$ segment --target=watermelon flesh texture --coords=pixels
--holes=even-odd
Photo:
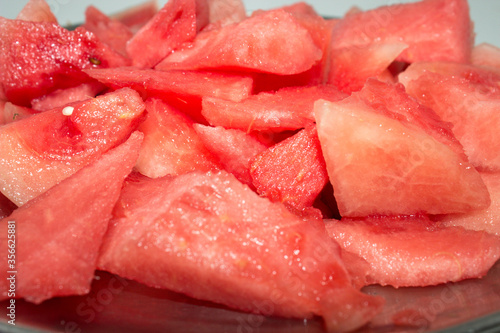
[[[426,109],[421,109],[397,86],[372,81],[371,87],[365,86],[368,91],[361,91],[339,102],[319,101],[314,105],[319,137],[330,180],[333,186],[339,210],[342,216],[396,215],[421,213],[438,214],[479,210],[489,206],[490,200],[488,192],[478,172],[470,164],[464,154],[459,151],[456,141],[448,140],[447,134],[439,136],[439,124],[427,121]],[[391,95],[376,95],[377,88],[390,89]],[[372,101],[369,97],[373,95],[379,98]],[[386,103],[396,101],[400,98],[399,104]],[[446,133],[446,126],[441,131]]]
[[[93,6],[88,6],[85,12],[85,21],[83,27],[97,36],[97,38],[108,45],[124,57],[128,57],[126,47],[127,43],[133,36],[133,34],[127,26],[121,22],[115,19],[109,17]]]
[[[308,222],[296,217],[279,204],[274,204],[257,195],[226,172],[222,171],[217,173],[189,173],[173,179],[160,178],[164,189],[150,196],[148,203],[138,204],[128,196],[130,211],[123,217],[113,219],[101,250],[98,267],[126,278],[133,279],[154,287],[165,288],[246,311],[288,317],[309,318],[314,314],[323,316],[330,329],[354,329],[361,326],[379,310],[381,303],[379,298],[362,294],[353,288],[340,258],[337,245],[329,238],[322,226]]]
[[[152,68],[170,53],[184,42],[192,41],[196,34],[196,4],[195,0],[169,0],[160,11],[145,24],[128,42],[126,46],[127,53],[133,61],[133,66],[141,68]]]
[[[485,69],[469,65],[438,62],[413,64],[399,75],[399,80],[405,85],[407,92],[422,104],[431,108],[444,120],[453,124],[453,132],[462,145],[471,163],[479,169],[486,171],[500,171],[500,134],[497,130],[500,125],[500,115],[498,111],[500,104],[500,72],[496,73]]]
[[[486,43],[482,43],[475,46],[472,50],[471,63],[476,66],[485,67],[495,71],[500,72],[500,48],[490,44]]]
[[[184,114],[169,105],[158,99],[147,99],[146,104],[147,116],[144,122],[139,126],[139,130],[145,134],[144,142],[135,169],[144,175],[152,178],[156,178],[168,175],[177,175],[196,170],[206,171],[219,169],[219,165],[216,159],[204,145],[193,127],[193,122]]]
[[[100,41],[91,33],[80,27],[73,31],[69,31],[53,23],[41,22],[30,22],[0,18],[0,29],[3,33],[0,37],[0,83],[8,100],[15,104],[23,106],[29,106],[32,99],[45,95],[55,90],[75,86],[91,80],[81,69],[95,68],[103,68],[124,66],[128,64],[128,60],[118,54]]]
[[[306,127],[314,122],[313,106],[316,99],[324,99],[332,101],[338,101],[348,96],[334,87],[327,85],[319,85],[309,87],[291,87],[283,88],[275,92],[263,92],[259,94],[250,96],[246,99],[238,103],[218,98],[204,97],[202,100],[202,114],[211,125],[239,129],[249,133],[253,131],[269,131],[278,132],[288,130],[295,130]]]
[[[39,111],[46,111],[54,108],[61,107],[77,102],[80,102],[94,97],[106,88],[100,83],[95,81],[95,82],[84,83],[78,86],[64,89],[59,89],[47,95],[35,99],[31,101],[32,109]]]
[[[157,1],[153,0],[149,0],[134,6],[130,7],[111,16],[112,19],[115,19],[122,23],[126,26],[134,33],[138,31],[156,15],[159,10]]]
[[[52,12],[48,3],[44,0],[29,0],[23,8],[15,19],[34,22],[48,22],[57,24],[58,22],[56,16]]]
[[[119,196],[123,181],[131,171],[137,157],[143,134],[135,132],[126,142],[103,155],[97,160],[28,203],[0,221],[2,232],[0,238],[2,256],[7,257],[7,229],[8,221],[15,221],[16,235],[16,262],[14,270],[17,270],[16,281],[16,297],[25,299],[30,302],[37,303],[56,296],[79,295],[88,293],[93,279],[100,245],[112,214],[113,207]],[[0,283],[1,299],[6,299],[8,289],[7,271],[11,271],[6,260],[2,263],[2,278]],[[50,241],[45,237],[50,235]]]
[[[249,171],[251,162],[253,158],[267,149],[268,147],[259,141],[254,137],[240,130],[234,129],[226,129],[222,127],[213,127],[200,124],[194,124],[193,126],[199,137],[205,146],[217,159],[222,168],[232,174],[243,183],[253,187],[252,178]]]
[[[250,173],[254,185],[258,193],[274,202],[281,202],[299,211],[312,206],[314,202],[328,181],[328,176],[315,126],[312,125],[289,138],[271,147],[254,158],[250,167]]]
[[[225,26],[219,29],[199,33],[192,43],[188,43],[178,49],[158,64],[155,68],[160,70],[179,69],[185,70],[198,69],[223,69],[255,71],[285,75],[298,74],[311,68],[322,56],[322,52],[315,44],[309,32],[296,21],[292,15],[282,10],[274,10],[262,15],[255,16],[241,22]],[[295,50],[301,49],[300,54]]]
[[[208,8],[208,22],[213,25],[215,24],[220,27],[226,25],[240,22],[247,18],[245,6],[242,0],[207,0]]]
[[[484,276],[500,257],[500,237],[489,234],[484,231],[475,231],[467,230],[461,227],[447,227],[433,222],[424,216],[396,217],[386,217],[380,216],[355,219],[346,218],[340,221],[334,220],[326,221],[326,228],[330,236],[337,241],[344,250],[366,261],[370,268],[365,278],[366,284],[373,284],[390,285],[395,287],[426,286],[458,281],[471,278],[476,278]],[[346,265],[358,265],[359,258],[351,260],[345,258]]]
[[[388,43],[401,42],[409,46],[396,60],[409,63],[424,61],[447,61],[465,63],[469,62],[474,38],[467,0],[427,0],[412,3],[383,6],[373,10],[353,12],[342,19],[333,29],[332,44],[333,52],[337,49],[356,46],[363,47],[375,43]]]
[[[447,226],[460,226],[467,229],[481,231],[485,231],[500,237],[500,221],[498,217],[500,213],[500,173],[491,173],[481,172],[481,176],[486,185],[491,197],[491,205],[487,208],[483,210],[466,214],[452,214],[430,217],[434,220]]]
[[[131,89],[126,88],[86,101],[72,105],[73,112],[70,116],[63,115],[63,108],[58,108],[40,113],[13,123],[0,127],[0,191],[16,204],[21,205],[45,191],[87,164],[98,158],[104,152],[123,142],[137,126],[142,117],[145,108],[144,103],[138,94]]]

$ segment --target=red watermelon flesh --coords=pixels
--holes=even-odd
[[[250,97],[238,103],[217,98],[204,97],[202,101],[202,115],[214,126],[222,126],[228,128],[234,128],[243,130],[247,132],[256,131],[275,131],[294,130],[302,128],[314,122],[313,108],[314,102],[318,99],[323,99],[333,101],[341,100],[347,96],[332,86],[327,85],[323,86],[319,85],[308,87],[292,87],[284,88],[272,93],[268,92],[264,92]]]
[[[159,9],[158,4],[156,0],[149,0],[143,2],[139,4],[128,8],[111,16],[112,19],[115,19],[121,22],[125,25],[134,33],[135,33],[154,17],[157,13]]]
[[[7,197],[18,205],[22,204],[42,193],[95,159],[109,149],[123,142],[135,128],[140,120],[144,110],[144,103],[136,92],[128,88],[124,89],[73,105],[73,111],[71,115],[67,116],[62,113],[63,108],[58,108],[40,113],[13,123],[0,127],[0,189]]]
[[[490,193],[491,201],[491,205],[487,208],[483,210],[466,214],[451,214],[440,216],[433,216],[432,220],[440,222],[447,226],[460,226],[466,229],[481,231],[485,231],[500,237],[500,221],[497,216],[500,216],[500,173],[490,173],[482,172],[481,176]]]
[[[177,175],[196,170],[206,171],[218,169],[219,167],[217,160],[206,148],[193,127],[193,122],[184,114],[169,105],[158,99],[147,99],[146,104],[147,116],[145,121],[138,127],[145,135],[144,142],[135,169],[144,175],[153,178],[161,177],[167,175]]]
[[[32,100],[31,104],[33,109],[39,111],[46,111],[54,108],[61,107],[77,102],[80,102],[94,97],[106,88],[101,83],[94,81],[92,82],[84,83],[78,86],[64,89],[59,89],[41,97]]]
[[[312,125],[289,138],[271,147],[255,157],[250,165],[250,173],[254,185],[260,195],[268,198],[274,202],[281,202],[298,210],[302,210],[312,205],[328,181],[328,176],[315,126]]]
[[[329,74],[328,83],[332,84],[342,91],[349,94],[355,91],[359,91],[364,85],[367,79],[371,77],[379,77],[401,53],[401,52],[409,46],[403,43],[374,43],[364,47],[354,46],[334,49],[331,53],[330,60],[331,64]]]
[[[250,95],[252,90],[252,80],[249,76],[214,72],[202,71],[157,71],[148,69],[140,70],[142,69],[127,68],[97,69],[87,70],[86,73],[104,84],[114,88],[130,87],[138,91],[144,96],[168,97],[173,95],[186,96],[192,96],[200,98],[204,96],[216,97],[233,101],[240,101]]]
[[[254,16],[238,23],[227,25],[219,29],[203,32],[197,35],[192,43],[187,43],[167,57],[154,68],[161,70],[176,69],[222,69],[245,70],[286,75],[301,73],[311,68],[322,56],[322,52],[315,44],[309,32],[298,23],[292,15],[282,10],[274,10],[261,15]]]
[[[15,104],[23,106],[29,106],[32,99],[45,95],[57,89],[72,87],[91,80],[81,69],[100,68],[124,66],[128,61],[101,42],[91,33],[82,28],[78,28],[71,32],[53,23],[41,22],[30,22],[0,18],[0,29],[2,33],[0,37],[0,83],[8,99]]]
[[[295,216],[279,204],[274,204],[256,194],[229,174],[223,171],[217,173],[189,173],[171,180],[159,179],[166,185],[141,206],[137,205],[126,217],[113,219],[101,250],[98,267],[129,279],[133,279],[154,287],[165,288],[246,311],[278,316],[308,318],[314,314],[322,316],[331,330],[354,329],[361,326],[375,314],[381,304],[380,299],[363,294],[353,288],[340,258],[337,245],[328,236],[323,228],[305,221]]]
[[[48,3],[44,0],[29,0],[23,8],[15,19],[34,22],[48,22],[58,24],[57,19],[52,12]]]
[[[152,68],[175,49],[183,43],[192,40],[196,34],[196,7],[195,0],[169,0],[160,11],[143,26],[130,40],[126,46],[127,52],[132,59],[134,66],[142,68]]]
[[[126,50],[126,43],[133,37],[133,34],[127,26],[118,20],[109,17],[93,6],[88,6],[85,12],[85,22],[83,27],[97,36],[100,40],[125,57],[129,57]]]
[[[483,277],[500,257],[500,238],[482,231],[475,231],[467,230],[461,227],[445,227],[431,221],[426,217],[422,216],[400,217],[380,217],[348,219],[326,221],[326,228],[331,237],[337,241],[344,250],[364,259],[371,266],[366,279],[367,284],[390,285],[396,287],[425,286],[458,281],[465,279]],[[352,263],[357,264],[354,259]]]
[[[339,102],[319,101],[314,105],[319,137],[330,180],[333,186],[340,214],[346,216],[392,215],[423,213],[437,214],[478,210],[486,208],[490,203],[489,194],[478,172],[470,164],[463,153],[457,152],[455,144],[432,134],[438,128],[428,125],[427,129],[422,124],[426,123],[425,109],[409,109],[413,103],[391,104],[397,100],[398,89],[395,85],[391,95],[378,96],[378,99],[371,101],[363,97],[363,90]],[[369,97],[377,90],[366,92]],[[419,120],[411,122],[411,118]]]
[[[438,62],[434,63],[420,63],[412,65],[398,77],[405,85],[407,92],[421,103],[433,109],[444,120],[453,123],[453,132],[461,143],[471,163],[481,170],[500,171],[500,134],[497,130],[500,126],[500,115],[497,111],[500,107],[500,74],[489,70],[469,65]]]
[[[234,129],[226,129],[222,127],[214,127],[198,124],[194,124],[193,126],[202,142],[212,154],[217,157],[219,164],[227,171],[233,174],[239,180],[243,183],[252,186],[252,179],[249,172],[251,160],[256,156],[266,150],[267,146],[262,143],[252,136],[240,130]]]
[[[411,63],[421,61],[449,61],[466,63],[470,61],[471,50],[473,43],[473,33],[467,0],[428,0],[411,3],[383,6],[373,10],[356,12],[344,17],[334,29],[331,46],[335,49],[356,46],[364,47],[373,43],[388,43],[401,42],[409,46],[396,60]]]
[[[490,44],[486,43],[482,43],[477,45],[472,49],[471,62],[474,66],[486,67],[490,69],[495,71],[500,72],[500,48]]]
[[[7,299],[8,282],[6,278],[7,271],[17,270],[15,296],[37,304],[54,296],[79,295],[88,293],[94,276],[99,248],[108,225],[113,207],[119,196],[122,183],[133,167],[141,142],[142,134],[136,132],[123,144],[101,156],[98,160],[84,168],[17,210],[8,217],[0,221],[2,228],[0,239],[2,257],[7,257],[7,221],[15,221],[16,239],[16,261],[14,269],[8,268],[6,259],[2,263],[2,276],[0,284],[1,299]]]

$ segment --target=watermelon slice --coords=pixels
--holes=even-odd
[[[500,173],[488,173],[482,172],[481,176],[487,187],[491,198],[491,204],[487,209],[467,214],[449,214],[442,216],[433,216],[432,220],[437,221],[447,226],[460,226],[470,230],[485,231],[495,235],[500,236],[500,219],[497,217],[500,216]]]
[[[462,144],[469,159],[473,165],[482,170],[500,171],[500,133],[496,130],[500,125],[500,115],[498,111],[500,104],[500,72],[496,73],[485,69],[469,65],[439,62],[413,64],[399,75],[399,80],[405,85],[407,92],[421,103],[431,108],[444,120],[453,123],[453,132]]]
[[[371,77],[377,77],[385,72],[395,59],[400,55],[403,50],[407,48],[407,44],[397,43],[377,43],[371,44],[365,47],[352,46],[333,50],[330,57],[331,64],[330,69],[328,83],[332,84],[342,91],[349,94],[355,91],[359,91],[364,85],[367,79]]]
[[[67,107],[46,111],[22,120],[0,127],[0,191],[19,206],[45,191],[87,164],[98,158],[104,152],[123,142],[135,128],[140,120],[144,110],[144,103],[136,92],[127,88]]]
[[[366,277],[366,284],[373,284],[390,285],[396,287],[425,286],[457,281],[484,276],[487,272],[500,257],[500,238],[489,234],[483,231],[472,231],[459,227],[444,227],[433,222],[424,216],[414,216],[410,217],[374,217],[355,219],[330,220],[326,222],[326,227],[330,236],[336,240],[345,251],[362,258],[369,264],[370,268]],[[359,258],[351,261],[344,259],[347,265],[358,264]]]
[[[145,121],[141,124],[139,128],[145,135],[144,142],[135,169],[144,175],[153,178],[161,177],[167,175],[177,175],[196,170],[208,171],[218,169],[219,167],[217,160],[205,147],[193,127],[193,123],[188,117],[169,105],[158,99],[147,99],[146,104],[147,116]]]
[[[328,176],[315,126],[312,125],[289,138],[264,151],[253,159],[250,169],[250,174],[258,193],[274,202],[281,202],[300,211],[311,206],[328,181]]]
[[[282,10],[274,10],[262,15],[257,15],[238,23],[225,26],[219,29],[203,32],[197,35],[192,43],[188,43],[168,56],[154,68],[161,70],[178,69],[221,69],[246,70],[287,75],[301,73],[311,68],[322,56],[322,52],[315,44],[309,32],[298,23],[292,15]]]
[[[90,78],[80,70],[87,68],[101,68],[122,66],[126,65],[128,61],[101,42],[91,33],[82,28],[78,28],[71,32],[53,23],[41,22],[30,22],[18,20],[10,20],[0,17],[0,29],[2,33],[0,37],[0,86],[8,100],[17,105],[29,106],[32,99],[45,95],[55,90],[75,86],[90,80]]]
[[[123,181],[131,170],[137,157],[142,137],[141,133],[133,133],[128,141],[103,155],[98,160],[84,168],[17,210],[10,216],[0,221],[2,231],[0,235],[1,255],[7,259],[9,221],[15,222],[16,248],[16,258],[14,266],[8,268],[6,259],[0,264],[2,268],[0,287],[0,299],[6,299],[8,295],[8,271],[17,271],[15,293],[17,298],[23,298],[35,304],[56,296],[79,295],[88,293],[93,279],[100,245],[112,214],[113,207],[118,198]],[[50,240],[40,235],[50,236]]]
[[[106,88],[101,83],[92,81],[94,82],[84,83],[78,86],[64,89],[59,89],[47,95],[45,95],[39,98],[36,98],[31,101],[32,109],[38,111],[46,111],[54,108],[66,106],[73,103],[83,101],[94,97]]]
[[[128,57],[126,49],[127,42],[133,37],[133,34],[127,26],[118,20],[109,17],[93,6],[88,6],[85,12],[85,22],[83,27],[97,36],[97,38],[108,45],[123,56]]]
[[[314,102],[318,99],[323,99],[333,101],[338,101],[348,96],[332,86],[326,85],[324,86],[300,87],[293,87],[285,88],[273,93],[265,92],[255,95],[250,96],[246,99],[238,103],[218,98],[204,97],[202,101],[202,114],[212,126],[222,126],[228,128],[234,128],[243,130],[247,132],[256,131],[273,131],[296,130],[307,126],[314,122],[313,108]]]
[[[169,0],[160,11],[139,30],[130,40],[126,46],[127,52],[132,59],[134,66],[142,68],[152,68],[171,52],[184,42],[192,40],[196,34],[196,7],[195,0]]]
[[[52,12],[48,3],[44,0],[29,0],[23,8],[15,19],[34,22],[48,22],[57,24],[58,22],[56,16]]]
[[[256,194],[229,174],[222,172],[205,174],[197,172],[182,175],[174,179],[162,178],[163,190],[154,192],[146,203],[136,204],[129,195],[132,210],[123,217],[112,219],[101,251],[98,267],[126,278],[133,279],[154,287],[167,288],[196,298],[208,300],[242,310],[278,316],[308,318],[315,314],[323,317],[330,330],[351,330],[363,325],[380,309],[381,299],[365,295],[353,288],[340,258],[337,245],[328,236],[322,226],[309,223],[295,216],[279,204],[272,203]],[[128,191],[126,186],[123,193]]]
[[[332,44],[333,49],[341,49],[347,47],[364,47],[374,43],[388,43],[401,42],[409,46],[396,60],[411,63],[421,61],[449,61],[466,63],[470,61],[471,50],[474,37],[467,0],[427,0],[412,3],[388,5],[377,8],[373,10],[353,12],[342,19],[333,29]]]
[[[199,124],[194,124],[193,126],[202,142],[212,154],[217,157],[219,164],[227,171],[233,174],[239,180],[243,183],[253,187],[252,179],[249,171],[251,160],[256,156],[266,150],[267,146],[262,143],[252,136],[242,131],[235,129],[226,129],[222,127],[216,127],[206,126]]]
[[[397,215],[406,215],[419,213],[440,214],[484,209],[490,205],[489,194],[479,174],[460,149],[459,143],[449,137],[449,128],[444,124],[440,125],[431,110],[421,106],[409,97],[400,86],[380,82],[370,79],[362,90],[339,102],[318,101],[315,105],[315,112],[318,129],[318,134],[325,159],[330,180],[334,189],[341,216]]]

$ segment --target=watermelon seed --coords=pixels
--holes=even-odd
[[[89,57],[89,61],[94,65],[96,65],[96,66],[101,64],[101,61],[98,59],[93,57]]]

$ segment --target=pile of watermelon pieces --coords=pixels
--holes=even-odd
[[[325,19],[304,3],[248,14],[240,0],[170,0],[160,9],[152,1],[110,17],[89,6],[84,24],[71,32],[60,26],[45,0],[30,0],[17,19],[0,19],[0,257],[13,255],[14,261],[0,260],[0,299],[11,298],[6,272],[16,271],[15,296],[37,304],[53,297],[88,294],[96,270],[102,270],[158,288],[164,288],[247,312],[294,318],[322,317],[328,331],[353,331],[368,324],[384,308],[383,298],[363,293],[362,287],[374,284],[408,287],[436,285],[484,276],[500,256],[500,48],[487,44],[476,45],[467,0],[425,0],[364,11],[354,8],[341,19]]]

